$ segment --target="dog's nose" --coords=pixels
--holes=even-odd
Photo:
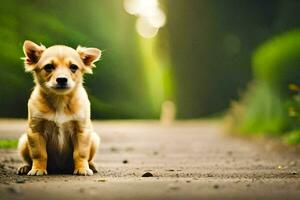
[[[56,80],[57,84],[62,85],[66,85],[66,84],[68,80],[67,78],[63,77],[60,77],[56,78]]]

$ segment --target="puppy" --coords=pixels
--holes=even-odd
[[[98,61],[101,55],[101,51],[96,48],[86,48],[78,46],[76,50],[67,46],[59,45],[52,46],[48,48],[42,45],[38,45],[30,41],[25,41],[23,47],[25,55],[25,71],[33,73],[35,86],[28,102],[28,128],[25,134],[20,137],[18,147],[21,156],[25,164],[18,169],[18,174],[37,175],[45,175],[48,173],[73,173],[79,175],[92,175],[97,172],[93,159],[97,150],[100,141],[98,136],[93,130],[90,117],[90,103],[86,92],[83,86],[83,75],[86,73],[92,73],[92,68],[95,67],[94,62]]]

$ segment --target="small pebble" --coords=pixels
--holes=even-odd
[[[216,184],[212,187],[215,189],[218,189],[219,187],[220,186]]]
[[[128,147],[124,150],[129,151],[134,151],[134,148],[132,147]]]
[[[119,150],[117,148],[113,147],[112,147],[109,149],[113,152],[117,152]]]
[[[127,164],[128,162],[128,160],[123,160],[123,162],[122,160],[123,164]]]
[[[26,182],[25,179],[18,179],[14,182],[21,184]]]
[[[153,174],[149,172],[147,172],[143,174],[142,177],[153,177]]]
[[[79,191],[80,193],[84,193],[85,192],[84,188],[80,188]]]
[[[176,190],[181,189],[179,187],[175,186],[171,186],[170,189],[172,190]]]

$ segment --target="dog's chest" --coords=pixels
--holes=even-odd
[[[61,111],[57,111],[57,112],[49,114],[44,115],[44,118],[55,123],[58,126],[60,126],[65,123],[73,120],[77,120],[77,117],[74,113],[73,115],[67,114],[66,113]]]
[[[56,123],[52,121],[49,120],[46,124],[45,122],[45,127],[44,133],[47,137],[48,138],[47,143],[47,147],[53,151],[57,151],[58,153],[62,153],[69,150],[68,149],[72,143],[71,139],[72,137],[75,133],[76,129],[74,123],[70,121],[67,121],[63,123]]]
[[[62,105],[57,108],[55,112],[47,113],[42,114],[42,117],[49,121],[51,121],[58,125],[56,126],[60,126],[63,124],[67,122],[74,121],[80,121],[85,119],[85,113],[83,109],[80,109],[75,112],[67,112],[66,110],[67,105],[62,104]]]
[[[65,147],[69,145],[67,144],[70,143],[70,139],[74,133],[75,129],[75,125],[74,121],[78,121],[82,120],[83,117],[81,113],[73,114],[68,114],[64,112],[63,113],[63,109],[59,110],[54,113],[48,113],[43,116],[48,122],[49,120],[49,124],[52,124],[53,128],[46,128],[47,135],[52,139],[48,142],[52,143],[50,145],[54,146],[60,151],[64,151]]]
[[[43,119],[47,120],[44,127],[44,134],[49,138],[48,145],[52,146],[61,151],[64,151],[64,148],[68,145],[70,137],[74,134],[76,121],[84,121],[86,117],[86,113],[84,107],[75,109],[77,112],[71,112],[68,104],[63,102],[58,102],[60,103],[55,104],[55,111],[49,112],[43,112],[37,109],[32,111],[32,115],[37,118]]]

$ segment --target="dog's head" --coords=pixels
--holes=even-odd
[[[38,45],[30,41],[26,40],[24,43],[23,48],[25,56],[25,70],[29,72],[33,72],[36,84],[39,84],[45,91],[54,93],[60,95],[67,94],[72,91],[80,84],[82,83],[83,74],[88,73],[92,73],[92,68],[95,67],[94,62],[98,61],[101,55],[101,51],[96,48],[87,48],[78,46],[76,50],[67,46],[59,45],[52,46],[48,48],[42,45]]]

